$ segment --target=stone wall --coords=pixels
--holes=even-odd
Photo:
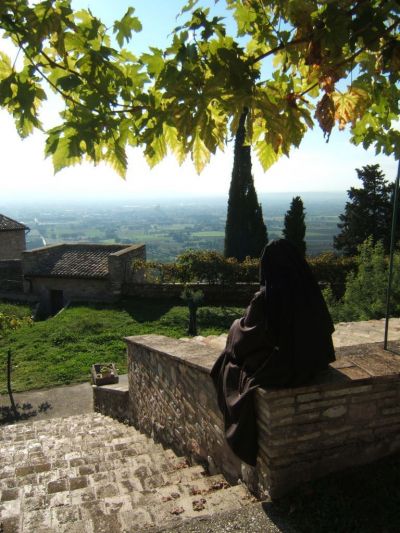
[[[142,245],[134,245],[130,246],[111,254],[108,259],[108,263],[110,278],[111,289],[114,294],[120,294],[124,283],[129,281],[133,277],[132,264],[134,260],[146,260],[146,246],[141,244]]]
[[[0,260],[17,259],[21,259],[22,253],[26,248],[25,230],[10,230],[6,231],[0,231]]]
[[[255,292],[259,289],[259,284],[255,283],[238,283],[232,286],[217,285],[219,284],[212,285],[200,283],[191,283],[187,285],[195,290],[202,290],[204,294],[204,304],[219,304],[247,306]],[[152,283],[126,283],[123,288],[123,294],[127,296],[151,298],[179,299],[184,287],[183,283]]]
[[[146,335],[139,337],[130,337],[126,339],[128,347],[129,411],[130,422],[143,432],[171,448],[179,455],[184,455],[197,461],[207,463],[211,471],[216,470],[224,473],[230,482],[236,481],[241,475],[241,464],[224,442],[223,422],[217,403],[214,388],[207,368],[200,364],[208,350],[200,345],[187,352],[188,347],[184,342],[156,335]]]
[[[49,277],[42,278],[36,277],[31,280],[25,280],[25,289],[28,293],[36,295],[40,302],[40,314],[44,316],[52,313],[51,304],[51,291],[56,290],[63,291],[63,301],[64,305],[70,301],[103,301],[111,301],[112,297],[109,288],[109,283],[107,279],[81,279]]]
[[[208,373],[218,354],[209,347],[155,335],[128,337],[129,406],[130,420],[141,430],[157,438],[180,454],[191,455],[223,473],[232,480],[242,476],[258,494],[268,493],[277,498],[301,483],[353,465],[366,463],[400,450],[400,358],[382,351],[380,343],[337,350],[338,360],[310,386],[293,389],[258,390],[255,395],[257,413],[260,449],[256,469],[245,468],[233,455],[224,443],[222,419],[216,401],[216,395]]]
[[[126,386],[121,386],[117,385],[107,386],[97,386],[93,385],[93,403],[94,411],[109,416],[122,422],[125,422],[128,418],[128,410],[129,394]]]
[[[21,260],[17,259],[11,260],[0,260],[0,293],[10,292],[17,293],[23,293],[23,288],[22,267]]]

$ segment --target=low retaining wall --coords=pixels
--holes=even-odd
[[[227,286],[216,284],[191,283],[187,285],[180,283],[128,283],[123,286],[122,293],[125,296],[133,296],[147,298],[179,299],[185,285],[196,290],[201,290],[204,294],[204,304],[217,304],[238,305],[247,306],[255,292],[259,289],[259,283],[239,283]]]
[[[94,411],[109,416],[122,422],[126,422],[128,419],[128,415],[129,393],[126,385],[115,384],[115,385],[98,386],[94,385],[92,386],[93,392],[93,403]]]
[[[338,360],[312,384],[302,388],[258,390],[255,395],[258,421],[260,451],[256,468],[245,467],[233,454],[224,442],[223,421],[216,402],[216,395],[209,372],[218,354],[210,348],[191,341],[186,342],[155,335],[145,335],[136,337],[128,337],[129,419],[136,427],[174,449],[178,453],[208,463],[211,470],[223,472],[231,482],[242,477],[259,496],[268,493],[273,497],[278,497],[301,483],[356,464],[368,463],[378,458],[400,450],[400,359],[386,353],[376,344],[337,349]]]
[[[222,469],[229,481],[236,481],[240,476],[241,464],[225,443],[222,422],[213,386],[207,370],[201,363],[210,350],[200,345],[190,346],[183,341],[156,335],[146,335],[139,337],[130,337],[126,339],[128,346],[129,414],[129,420],[140,430],[174,450],[177,454],[191,457],[196,461],[207,462],[212,471],[215,465],[220,472]]]

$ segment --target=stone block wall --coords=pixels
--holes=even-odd
[[[144,244],[137,245],[132,245],[109,255],[108,261],[111,289],[115,294],[120,294],[123,284],[131,279],[133,274],[132,269],[132,263],[136,260],[146,260],[146,248]]]
[[[238,283],[231,286],[217,285],[219,284],[212,285],[200,283],[191,283],[187,285],[195,290],[202,290],[204,294],[204,304],[213,304],[236,305],[247,306],[254,294],[259,289],[259,284],[255,283]],[[146,298],[179,299],[184,287],[183,283],[126,283],[123,288],[123,295]]]
[[[128,413],[129,393],[125,386],[121,386],[117,385],[107,386],[97,386],[93,385],[93,403],[94,411],[116,419],[122,422],[126,422],[128,418]]]
[[[26,248],[25,230],[9,230],[7,231],[0,231],[0,260],[21,259],[22,253]]]
[[[242,476],[260,496],[265,493],[277,498],[299,484],[354,465],[366,463],[400,450],[400,363],[397,356],[386,355],[378,345],[360,346],[337,352],[338,361],[308,386],[292,389],[257,390],[255,397],[259,436],[259,454],[256,468],[245,467],[231,452],[224,441],[222,417],[217,406],[216,395],[209,372],[218,354],[211,348],[191,342],[186,342],[155,335],[126,338],[128,347],[129,415],[131,422],[142,431],[157,438],[180,454],[189,455],[208,463],[210,467],[224,473],[231,481]]]
[[[273,496],[279,496],[299,484],[344,468],[367,463],[400,450],[400,381],[397,375],[395,378],[371,379],[332,387],[311,387],[295,390],[287,390],[280,393],[259,390],[257,396],[258,427],[260,451],[257,466],[260,485],[266,488]]]
[[[23,274],[34,271],[36,266],[38,262],[43,260],[45,258],[50,257],[53,253],[53,249],[59,247],[59,244],[56,244],[27,251],[22,254],[22,258]]]
[[[179,455],[183,455],[208,464],[211,471],[222,471],[231,482],[236,481],[241,475],[241,463],[229,449],[224,440],[223,421],[217,403],[214,388],[207,368],[200,363],[209,350],[200,345],[188,351],[188,345],[184,342],[157,335],[145,335],[138,337],[126,338],[128,349],[129,409],[129,421],[141,431],[170,447]]]
[[[13,293],[23,292],[23,288],[22,267],[21,260],[17,259],[11,260],[0,260],[0,293],[9,292],[15,292]]]
[[[63,299],[64,305],[68,302],[72,300],[76,302],[97,301],[107,302],[112,300],[112,296],[109,289],[109,283],[107,279],[81,279],[49,277],[36,277],[31,280],[25,280],[25,290],[29,293],[36,295],[40,303],[40,313],[44,316],[51,313],[51,291],[58,290],[63,292]]]

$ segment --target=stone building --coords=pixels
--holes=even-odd
[[[146,259],[145,245],[141,244],[128,246],[121,244],[107,245],[82,243],[58,244],[23,252],[22,263],[25,292],[35,295],[38,299],[40,304],[40,314],[45,315],[54,314],[59,310],[69,301],[110,301],[120,296],[124,285],[132,277],[132,262],[136,259]]]
[[[17,260],[21,259],[22,252],[26,249],[25,231],[29,231],[29,228],[23,224],[1,214],[0,215],[0,261],[7,260]]]

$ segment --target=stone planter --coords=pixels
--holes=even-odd
[[[92,384],[98,386],[105,385],[114,384],[119,382],[119,378],[118,373],[116,367],[114,363],[102,363],[92,365],[91,372]]]

